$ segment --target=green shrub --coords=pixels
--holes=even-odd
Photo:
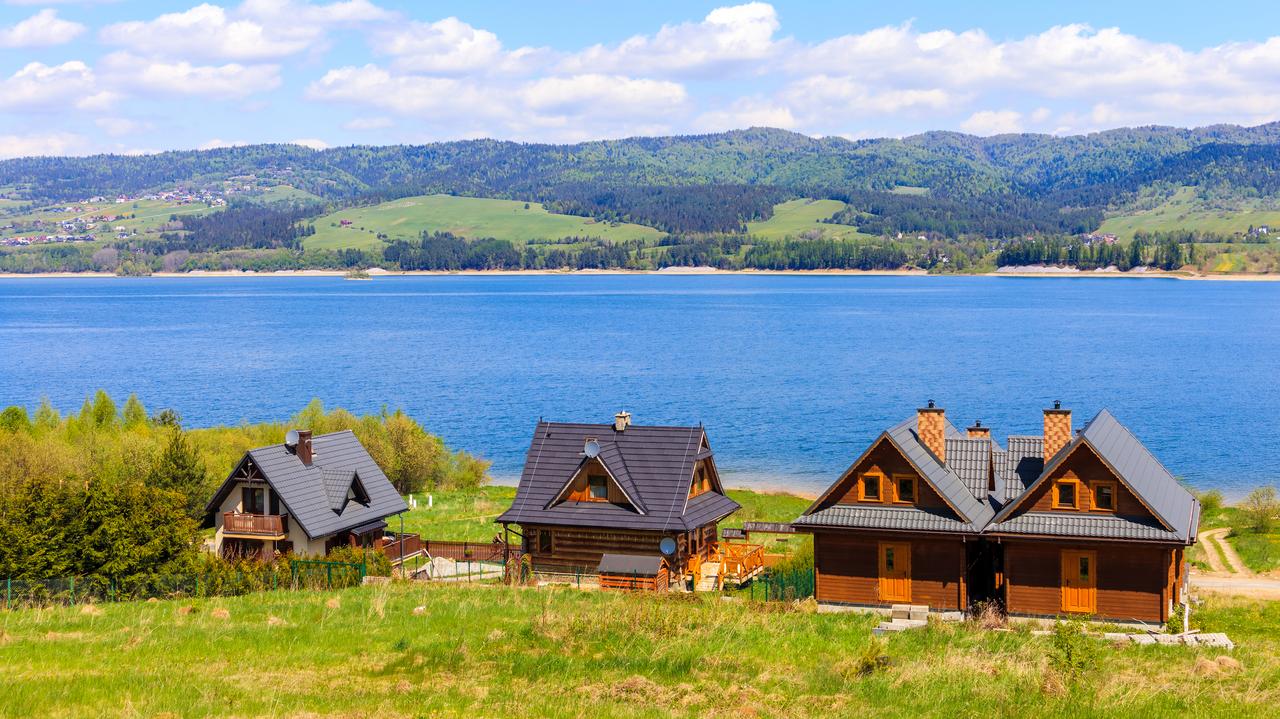
[[[1215,489],[1199,494],[1198,498],[1201,504],[1202,514],[1207,515],[1222,508],[1224,501],[1221,491]]]
[[[1268,486],[1255,489],[1247,496],[1241,507],[1251,527],[1255,532],[1264,533],[1271,531],[1277,514],[1280,510],[1280,504],[1275,487]]]
[[[1052,638],[1051,665],[1064,675],[1070,677],[1078,677],[1096,668],[1098,661],[1098,642],[1087,634],[1082,622],[1075,620],[1057,622],[1054,627]]]

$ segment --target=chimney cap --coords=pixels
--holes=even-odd
[[[1061,400],[1056,400],[1055,399],[1053,408],[1056,409],[1061,409]]]
[[[943,408],[937,406],[937,405],[934,399],[928,399],[925,407],[921,407],[918,411],[923,412],[929,412],[940,413],[944,412]]]
[[[975,422],[973,426],[973,428],[977,429],[983,427],[982,422],[980,419],[979,420],[975,420]]]

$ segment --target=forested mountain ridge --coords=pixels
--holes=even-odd
[[[1108,202],[1144,183],[1167,179],[1187,184],[1173,173],[1207,174],[1215,157],[1228,156],[1245,170],[1226,178],[1231,187],[1248,183],[1251,173],[1274,171],[1274,148],[1280,147],[1280,122],[1255,127],[1215,126],[1193,129],[1162,127],[1127,128],[1077,136],[1018,134],[982,138],[950,132],[934,132],[898,139],[848,140],[836,137],[816,138],[777,129],[757,128],[705,135],[631,138],[566,145],[529,144],[492,140],[469,140],[422,145],[354,146],[315,150],[295,145],[259,145],[136,156],[40,157],[0,161],[0,187],[16,199],[69,200],[95,195],[134,194],[179,182],[212,181],[270,171],[289,175],[294,186],[335,200],[365,195],[443,192],[547,201],[561,199],[559,188],[592,185],[609,188],[709,185],[762,185],[814,196],[858,190],[887,191],[899,186],[928,187],[933,194],[955,197],[1008,193],[1024,196],[1046,196],[1100,187],[1108,197],[1083,192],[1090,203]]]

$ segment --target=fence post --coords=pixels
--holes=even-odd
[[[326,562],[327,586],[328,589],[332,589],[332,565]]]
[[[11,576],[6,578],[6,609],[11,609],[11,594],[12,580]]]
[[[70,586],[71,604],[74,605],[76,604],[75,586],[75,578],[73,575],[70,579]]]

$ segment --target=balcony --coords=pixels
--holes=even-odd
[[[287,515],[275,515],[226,512],[223,515],[223,524],[222,528],[224,536],[259,538],[285,539],[288,532]]]

